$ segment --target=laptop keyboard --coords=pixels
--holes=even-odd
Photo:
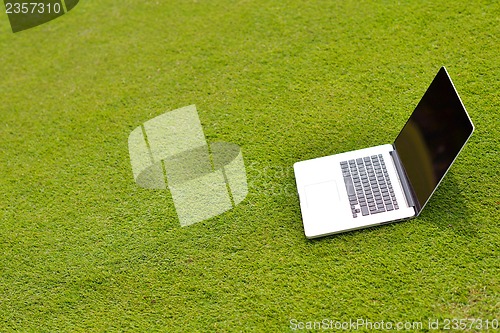
[[[344,180],[349,199],[353,217],[355,218],[360,214],[363,216],[394,210],[399,208],[387,170],[382,155],[381,154],[340,162]]]

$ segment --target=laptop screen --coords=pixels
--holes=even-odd
[[[418,215],[472,133],[474,128],[472,123],[461,101],[445,68],[442,67],[421,99],[413,113],[394,142],[394,146],[400,158],[414,193],[414,197],[418,200],[416,207]]]

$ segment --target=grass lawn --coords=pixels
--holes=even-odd
[[[496,1],[243,1],[100,1],[81,1],[71,12],[49,23],[13,34],[5,12],[0,18],[0,331],[38,332],[153,332],[286,332],[320,321],[423,322],[421,331],[429,331],[428,321],[470,318],[500,321],[500,191],[499,180],[500,116],[500,3]],[[292,166],[297,161],[392,142],[442,64],[446,66],[475,125],[475,132],[419,219],[310,241],[304,237]],[[234,209],[209,220],[181,228],[169,192],[138,188],[133,180],[127,145],[128,134],[136,127],[159,114],[195,103],[208,141],[234,142],[242,148],[249,185],[248,197]]]

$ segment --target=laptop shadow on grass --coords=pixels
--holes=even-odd
[[[473,236],[477,236],[477,228],[471,220],[471,210],[468,205],[467,198],[471,195],[463,185],[459,185],[457,178],[453,172],[449,171],[438,187],[421,213],[421,215],[412,221],[416,223],[420,221],[428,221],[442,229],[452,230],[458,234]]]

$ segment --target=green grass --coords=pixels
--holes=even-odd
[[[372,321],[424,321],[451,318],[500,319],[500,286],[499,85],[500,5],[497,1],[443,1],[374,2],[370,1],[112,1],[84,1],[66,15],[43,25],[13,35],[6,15],[0,15],[0,159],[0,331],[69,332],[129,331],[204,332],[290,332],[290,321],[355,320],[362,317]],[[292,167],[296,161],[392,142],[441,65],[446,66],[477,129],[419,219],[310,241],[304,238]],[[229,141],[242,147],[249,184],[249,196],[232,211],[189,227],[180,228],[169,192],[140,189],[134,183],[128,155],[127,139],[130,131],[155,115],[196,103],[208,142]]]

